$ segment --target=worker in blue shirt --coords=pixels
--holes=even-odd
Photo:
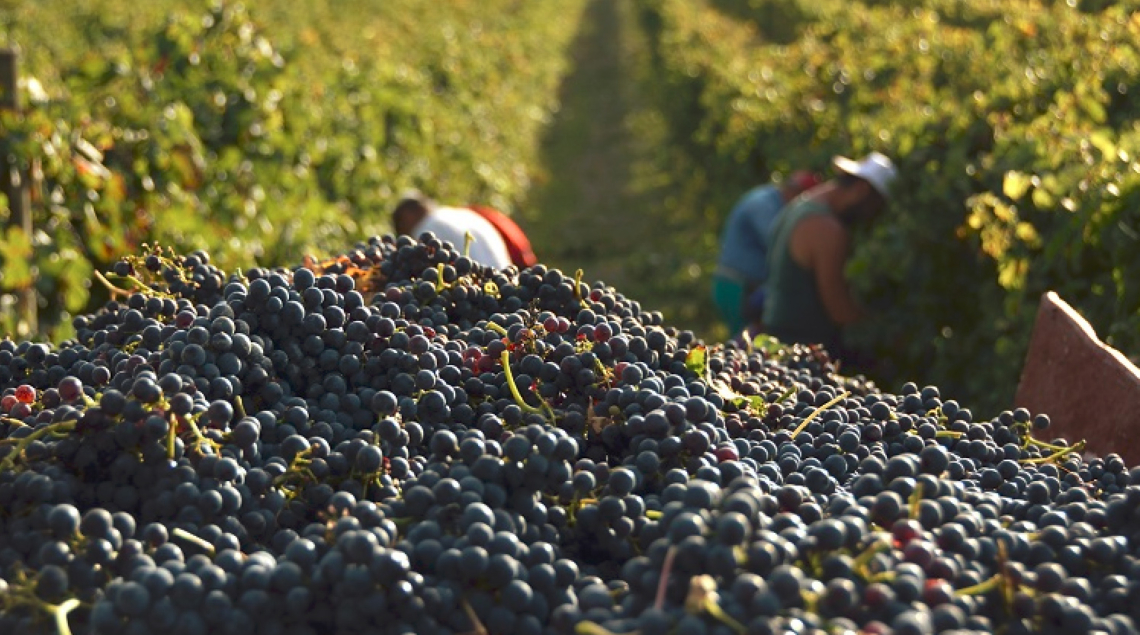
[[[762,294],[759,290],[768,277],[768,247],[771,228],[780,211],[790,200],[819,183],[821,178],[808,171],[795,171],[781,186],[775,183],[758,186],[748,191],[739,199],[730,212],[722,231],[720,243],[721,249],[717,266],[712,278],[712,294],[714,302],[733,337],[739,335],[749,323],[762,315]]]

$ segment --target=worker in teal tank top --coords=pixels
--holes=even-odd
[[[885,208],[897,171],[889,158],[879,153],[874,153],[859,161],[836,156],[834,164],[839,173],[837,177],[801,195],[785,208],[773,228],[769,251],[769,275],[763,325],[766,332],[787,343],[822,344],[833,357],[843,359],[842,327],[860,320],[864,313],[851,294],[844,272],[845,265],[851,249],[851,229],[855,223],[872,221]]]
[[[780,186],[772,183],[755,187],[744,194],[731,209],[721,232],[719,257],[712,278],[712,297],[731,336],[739,335],[752,322],[759,319],[762,308],[762,291],[757,301],[752,296],[766,281],[768,275],[767,248],[771,227],[780,211],[790,200],[819,183],[821,179],[810,171],[796,170]]]

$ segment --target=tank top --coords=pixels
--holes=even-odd
[[[763,317],[765,331],[786,343],[822,344],[830,351],[837,351],[840,338],[840,328],[828,315],[818,289],[814,272],[801,266],[793,259],[790,247],[793,230],[803,220],[809,217],[832,213],[825,205],[815,200],[800,198],[789,205],[780,216],[773,229],[769,253],[770,274]]]

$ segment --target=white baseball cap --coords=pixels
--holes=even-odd
[[[886,199],[890,199],[890,185],[897,176],[897,170],[890,158],[878,152],[874,152],[857,161],[841,156],[834,157],[833,164],[840,171],[867,181]]]

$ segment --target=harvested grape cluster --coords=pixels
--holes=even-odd
[[[76,338],[58,346],[0,341],[0,633],[301,635],[406,633],[539,634],[991,633],[1135,633],[1140,603],[1140,476],[1116,456],[1083,460],[1079,444],[1039,439],[1049,417],[1017,409],[983,420],[932,386],[904,385],[896,395],[838,373],[824,351],[809,347],[707,346],[611,288],[543,266],[495,271],[471,262],[454,246],[428,236],[375,238],[336,258],[285,269],[223,273],[202,252],[180,257],[157,249],[123,261],[101,278],[116,295],[100,312],[75,319]]]

